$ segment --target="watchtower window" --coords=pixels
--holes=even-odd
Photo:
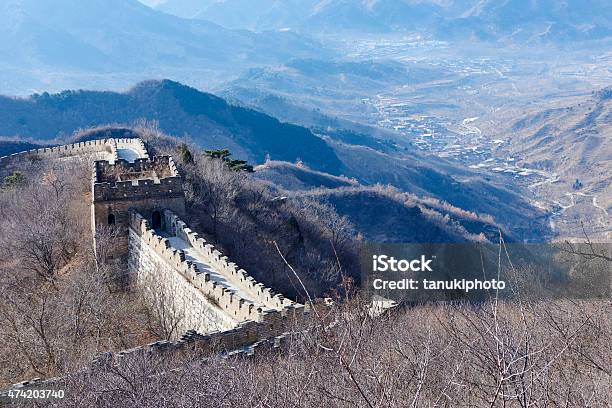
[[[111,226],[115,225],[116,223],[116,219],[114,214],[109,214],[108,217],[108,225]]]
[[[155,229],[160,229],[162,225],[161,214],[159,211],[153,211],[152,216],[152,228]]]

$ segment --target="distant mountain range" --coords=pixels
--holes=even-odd
[[[257,34],[241,30],[229,30],[209,22],[182,19],[151,9],[134,0],[61,0],[50,2],[35,0],[4,0],[0,6],[0,58],[42,67],[48,65],[93,70],[97,72],[111,70],[141,70],[162,65],[178,66],[195,63],[226,67],[230,64],[243,63],[253,64],[275,62],[300,54],[312,55],[320,50],[317,45],[291,33],[277,33]]]
[[[360,35],[419,32],[425,37],[471,43],[476,39],[491,41],[517,41],[521,43],[555,42],[571,47],[575,41],[610,39],[612,14],[609,2],[604,0],[577,1],[527,0],[486,1],[468,0],[443,1],[435,0],[272,0],[148,0],[149,7],[136,0],[5,0],[0,3],[0,94],[24,95],[33,92],[80,88],[123,90],[137,81],[154,78],[173,78],[198,87],[208,89],[235,78],[249,68],[278,65],[293,59],[336,59],[344,57],[342,50],[331,50],[331,44],[326,44],[325,34],[350,42],[352,34]]]
[[[421,31],[442,39],[467,39],[476,38],[484,40],[515,39],[524,42],[583,40],[602,39],[612,34],[612,9],[608,0],[570,0],[566,1],[544,0],[474,0],[439,1],[433,0],[251,0],[201,1],[200,11],[196,12],[195,2],[191,1],[190,15],[233,28],[244,28],[261,31],[266,30],[290,29],[300,32],[333,34],[343,30],[365,32]],[[171,12],[186,0],[166,0],[159,8]]]
[[[164,12],[186,18],[192,18],[194,17],[207,7],[215,3],[218,0],[143,0],[142,2]]]
[[[439,35],[446,35],[451,38],[462,37],[466,35],[472,35],[478,38],[488,40],[506,39],[529,43],[548,42],[563,43],[577,41],[608,39],[612,36],[612,3],[606,0],[567,0],[563,1],[553,0],[481,0],[474,4],[461,15],[456,18],[446,19],[445,24],[441,24],[437,31]]]
[[[292,32],[255,33],[244,30],[230,30],[208,21],[183,19],[148,7],[135,0],[3,0],[0,4],[0,92],[20,94],[19,88],[55,89],[59,82],[64,88],[73,86],[80,87],[85,83],[102,84],[104,88],[123,86],[132,78],[149,79],[169,72],[172,76],[199,83],[206,83],[222,73],[224,79],[249,67],[265,64],[273,64],[297,57],[310,57],[327,53],[320,44]]]
[[[546,235],[542,212],[530,205],[520,194],[492,181],[485,180],[479,175],[438,158],[422,156],[415,151],[403,151],[401,158],[392,154],[393,146],[369,135],[339,130],[332,131],[322,130],[316,134],[308,128],[281,122],[270,116],[248,108],[231,105],[221,98],[169,80],[142,82],[126,93],[86,91],[67,91],[56,94],[37,94],[27,98],[0,97],[0,136],[46,141],[56,139],[69,140],[72,133],[81,128],[110,124],[131,124],[143,120],[154,121],[164,133],[184,137],[203,148],[228,148],[239,158],[246,159],[253,163],[263,163],[267,155],[274,160],[293,162],[300,161],[314,170],[352,177],[364,185],[391,184],[404,191],[445,200],[456,207],[494,216],[496,221],[519,237],[529,238]]]

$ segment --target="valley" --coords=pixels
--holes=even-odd
[[[0,0],[0,405],[131,408],[225,406],[237,407],[610,407],[612,214],[612,1],[603,0]],[[382,259],[401,261],[382,267]]]
[[[264,69],[255,75],[245,76],[228,84],[223,91],[247,104],[280,116],[293,111],[268,104],[267,94],[284,100],[288,106],[300,106],[303,111],[312,109],[321,114],[385,130],[392,135],[394,150],[390,155],[407,159],[415,152],[453,163],[486,180],[495,180],[522,195],[534,206],[546,212],[550,228],[557,237],[578,237],[584,234],[583,229],[595,238],[609,238],[612,230],[607,212],[612,209],[612,198],[608,192],[611,182],[605,173],[592,177],[582,174],[593,170],[542,165],[542,161],[529,159],[532,151],[520,148],[525,141],[511,124],[548,109],[584,104],[593,93],[612,83],[612,74],[608,67],[612,60],[612,54],[608,52],[593,56],[578,52],[564,54],[567,58],[549,59],[551,49],[528,49],[519,57],[515,50],[494,51],[485,47],[479,54],[473,49],[457,49],[444,42],[432,42],[417,36],[387,36],[376,38],[370,37],[348,41],[330,41],[347,59],[332,66],[323,61],[292,62],[284,68]],[[566,199],[578,192],[592,197],[590,203],[581,203],[582,216],[577,218],[571,210],[564,209]],[[555,152],[542,145],[538,151],[548,160],[555,161]],[[585,184],[586,191],[576,191],[571,187],[578,178]],[[609,155],[610,143],[605,130],[600,141]],[[600,153],[601,166],[610,169],[610,157]],[[581,149],[565,150],[568,155],[582,155]],[[591,159],[577,157],[569,161],[592,163]],[[550,125],[558,128],[569,127],[560,122]],[[609,126],[609,119],[600,118],[603,126]],[[246,89],[256,89],[257,93],[248,93]],[[539,129],[533,126],[529,127],[535,134]]]
[[[351,177],[366,185],[389,184],[407,192],[447,200],[450,204],[483,214],[491,214],[504,225],[546,221],[533,235],[575,237],[584,228],[595,237],[609,237],[611,229],[607,216],[612,209],[609,176],[607,110],[599,114],[601,127],[580,126],[578,116],[591,114],[579,105],[612,82],[612,55],[605,32],[609,24],[590,11],[571,12],[578,4],[557,8],[538,1],[529,5],[513,0],[502,7],[492,2],[467,1],[450,4],[381,1],[372,3],[262,1],[258,7],[241,1],[211,2],[171,1],[153,2],[149,8],[133,0],[119,2],[109,21],[96,20],[104,5],[95,0],[81,22],[75,15],[29,1],[22,3],[12,1],[1,10],[9,35],[0,44],[0,53],[15,53],[14,61],[1,62],[0,86],[5,94],[34,95],[22,100],[0,99],[1,136],[37,142],[61,142],[79,128],[114,123],[158,122],[161,130],[206,147],[227,148],[239,157],[261,164],[266,159],[303,162],[318,171]],[[62,57],[64,49],[42,40],[52,30],[59,30],[88,58],[68,63]],[[70,91],[51,95],[38,90],[80,89],[83,83],[107,92]],[[577,105],[572,120],[576,128],[564,127],[562,110]],[[594,135],[585,142],[571,140],[569,135],[579,128]],[[138,81],[162,76],[196,86],[190,89],[175,81],[147,81],[127,90]],[[14,52],[24,38],[20,33],[32,31],[33,45]],[[577,21],[592,21],[592,30],[576,30]],[[522,15],[520,21],[504,24],[507,13]],[[107,43],[99,43],[96,29],[108,32]],[[561,144],[551,141],[557,129],[567,140]],[[229,102],[199,93],[195,88],[213,92]],[[77,7],[75,0],[62,0],[66,10]],[[595,159],[601,164],[601,170],[587,168]],[[551,29],[546,22],[552,17],[560,23]],[[155,46],[141,39],[156,38]],[[579,210],[585,212],[577,218],[571,214]],[[572,149],[574,141],[585,147]],[[131,38],[130,47],[121,44]],[[610,10],[602,5],[603,16]],[[526,220],[516,218],[528,213]]]

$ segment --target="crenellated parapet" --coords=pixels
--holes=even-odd
[[[174,248],[168,238],[160,235],[150,226],[149,221],[136,212],[131,212],[130,217],[130,228],[139,236],[141,240],[178,273],[212,305],[218,308],[225,314],[237,322],[251,321],[258,322],[264,322],[269,325],[276,326],[289,315],[303,315],[303,306],[274,293],[248,276],[245,271],[239,269],[211,245],[206,243],[203,239],[194,235],[179,218],[170,212],[166,212],[168,230],[190,243],[196,250],[205,255],[205,259],[216,272],[223,275],[223,282],[216,280],[213,274],[200,270],[197,264],[186,259],[184,250]]]
[[[276,310],[282,310],[288,307],[296,305],[296,303],[258,282],[243,269],[228,259],[220,250],[193,231],[175,214],[170,211],[165,211],[166,227],[171,233],[181,238],[190,244],[199,254],[202,258],[216,270],[222,273],[229,281],[243,292],[248,294],[250,298],[269,309]]]
[[[93,196],[94,202],[130,199],[144,199],[156,196],[183,196],[182,181],[175,164],[170,156],[157,156],[152,159],[140,158],[131,163],[123,159],[117,159],[113,162],[103,160],[94,162],[92,171],[93,185]]]
[[[257,349],[276,346],[294,325],[303,323],[308,314],[306,307],[289,299],[256,280],[231,260],[218,248],[190,228],[181,218],[185,216],[185,200],[182,177],[171,156],[150,157],[143,140],[134,138],[108,138],[48,148],[36,149],[0,158],[0,166],[26,160],[49,159],[85,155],[90,158],[105,158],[93,162],[91,169],[92,227],[95,249],[98,233],[110,229],[116,233],[110,250],[106,241],[107,262],[116,262],[120,270],[127,270],[128,287],[133,281],[139,285],[145,299],[155,301],[163,296],[163,308],[176,308],[166,315],[180,316],[181,321],[177,322],[175,334],[168,336],[176,341],[161,341],[117,353],[103,353],[86,370],[93,370],[109,365],[119,365],[139,357],[167,359],[173,362],[187,353],[197,352],[199,356],[216,353],[234,354],[239,353],[252,353]],[[16,387],[35,387],[62,379],[50,379],[20,383]],[[185,334],[177,339],[176,332]]]
[[[20,152],[5,156],[0,156],[0,164],[11,164],[17,162],[26,160],[49,159],[78,156],[98,153],[106,155],[107,160],[113,162],[119,158],[117,154],[117,149],[129,149],[137,153],[138,157],[149,158],[149,154],[145,144],[141,138],[108,138],[106,139],[98,139],[57,146],[34,149]]]
[[[139,199],[146,199],[156,197],[183,196],[182,178],[178,177],[165,177],[161,179],[154,178],[127,180],[112,182],[97,182],[93,184],[93,196],[95,202],[121,200],[130,199],[134,200]],[[100,167],[94,167],[94,173],[98,172]],[[109,162],[96,162],[97,165]],[[124,161],[120,159],[119,162]]]
[[[50,159],[97,153],[107,153],[110,160],[113,156],[113,150],[112,146],[115,139],[100,139],[58,146],[35,149],[21,152],[6,156],[0,157],[0,164],[7,164],[25,160]]]

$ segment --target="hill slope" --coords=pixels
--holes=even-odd
[[[494,243],[498,236],[498,228],[494,223],[451,206],[445,207],[440,203],[419,199],[414,196],[397,191],[391,188],[358,186],[356,187],[342,187],[334,189],[324,189],[301,192],[295,196],[314,198],[324,203],[331,204],[339,215],[346,217],[364,237],[366,241],[393,243],[422,242],[432,243],[441,242],[460,242],[477,239],[481,233]]]
[[[207,148],[229,148],[236,156],[261,163],[268,153],[273,159],[293,161],[300,159],[312,166],[330,172],[338,172],[340,163],[332,149],[321,139],[303,127],[282,123],[271,117],[253,110],[230,105],[220,98],[171,81],[150,81],[141,83],[126,93],[83,91],[68,91],[53,95],[45,94],[22,99],[0,97],[0,133],[9,136],[21,136],[47,140],[63,135],[69,135],[79,128],[116,123],[132,123],[140,119],[156,120],[161,130],[174,135],[189,135],[194,142]]]
[[[471,179],[459,173],[454,177],[446,172],[443,163],[436,169],[427,166],[427,162],[409,163],[359,146],[345,147],[337,150],[344,164],[346,174],[354,174],[355,179],[336,177],[290,163],[268,162],[258,168],[254,176],[280,189],[279,195],[315,198],[324,202],[332,204],[341,215],[346,215],[367,238],[398,242],[402,240],[439,239],[452,240],[472,234],[484,233],[493,242],[500,227],[518,240],[542,240],[549,234],[543,211],[533,207],[517,193],[475,178]],[[441,224],[427,232],[419,222]],[[407,229],[394,227],[393,223],[412,223]],[[438,227],[446,232],[439,232]]]
[[[541,197],[548,199],[548,205],[564,219],[574,221],[567,223],[566,227],[571,227],[568,233],[581,236],[580,221],[584,221],[590,231],[609,237],[612,232],[610,217],[612,208],[612,86],[593,93],[592,96],[570,104],[557,103],[555,107],[539,108],[508,121],[508,126],[504,129],[497,129],[501,137],[509,140],[508,153],[520,159],[521,163],[532,168],[538,168],[550,175],[548,182],[534,184],[531,189]]]

